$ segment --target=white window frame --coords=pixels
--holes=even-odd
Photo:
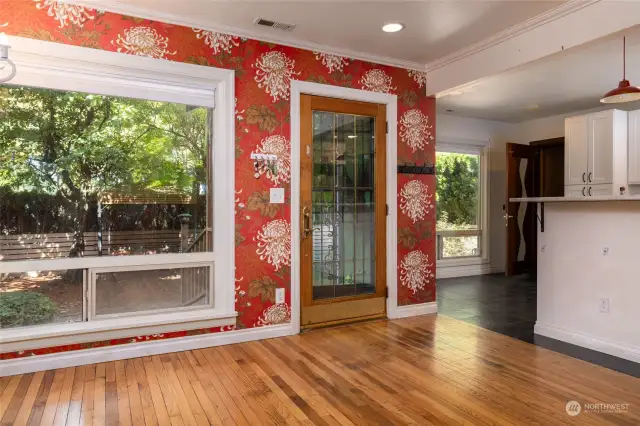
[[[0,344],[4,352],[65,344],[209,327],[232,325],[236,323],[235,300],[235,211],[235,102],[234,71],[155,59],[11,36],[11,57],[17,68],[17,75],[7,84],[19,86],[28,86],[188,104],[213,108],[214,117],[213,142],[213,218],[214,252],[72,258],[0,262],[0,273],[17,273],[38,270],[84,269],[113,270],[153,268],[210,266],[212,273],[211,304],[205,309],[177,310],[170,312],[144,313],[72,323],[57,323],[0,330]],[[87,277],[85,273],[85,297],[89,296]],[[90,312],[84,312],[84,319],[89,316]]]
[[[440,236],[456,236],[479,235],[480,240],[479,244],[481,252],[479,256],[473,256],[439,259],[439,253],[436,254],[437,258],[436,263],[437,267],[459,266],[489,264],[489,182],[489,177],[488,173],[489,167],[489,149],[487,144],[474,141],[475,142],[448,142],[442,143],[438,142],[436,146],[436,153],[441,152],[468,154],[480,156],[480,199],[478,204],[479,226],[479,230],[441,231],[436,231],[436,250],[440,251]]]

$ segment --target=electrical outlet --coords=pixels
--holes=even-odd
[[[277,288],[275,291],[275,300],[276,304],[280,304],[285,303],[285,289],[283,288]]]
[[[603,247],[603,256],[604,256],[608,255],[609,251],[609,247]]]
[[[608,298],[603,298],[600,300],[599,307],[599,311],[602,313],[609,313],[610,311],[610,299]]]

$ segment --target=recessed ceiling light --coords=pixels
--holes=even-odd
[[[391,33],[401,31],[404,27],[404,25],[400,23],[388,23],[383,26],[382,29],[384,32]]]

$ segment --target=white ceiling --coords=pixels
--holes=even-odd
[[[250,32],[253,37],[288,39],[297,42],[320,44],[334,51],[350,52],[382,62],[409,65],[420,69],[428,62],[442,57],[558,6],[564,1],[526,0],[495,1],[485,0],[378,1],[316,0],[278,1],[150,0],[70,0],[75,3],[96,5],[107,10],[123,12],[145,17],[165,18],[170,21],[178,21],[229,33]],[[292,32],[260,27],[252,24],[256,17],[298,25]],[[402,22],[407,27],[399,33],[389,34],[381,32],[381,25],[390,22]]]
[[[454,90],[453,93],[437,99],[437,112],[447,114],[447,109],[454,109],[453,115],[501,121],[517,122],[559,114],[564,114],[600,107],[599,99],[606,93],[617,86],[622,77],[622,33],[558,53],[507,72],[484,79]],[[640,27],[635,27],[625,32],[627,39],[627,78],[633,85],[640,86]],[[640,101],[628,104],[621,104],[616,108],[627,109],[640,109]]]

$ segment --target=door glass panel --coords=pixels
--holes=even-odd
[[[318,300],[375,293],[375,267],[374,263],[375,247],[374,151],[375,117],[370,117],[313,111],[313,174],[312,181],[313,221],[313,299]]]

